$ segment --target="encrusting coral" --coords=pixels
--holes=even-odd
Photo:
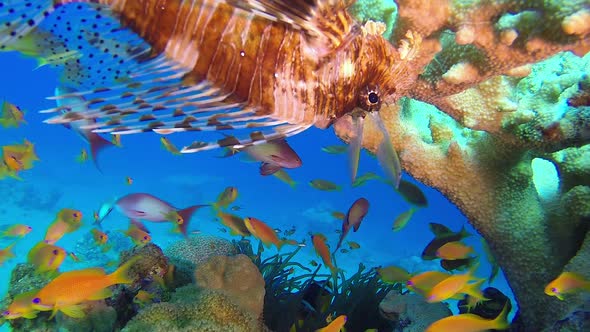
[[[590,156],[587,146],[590,136],[590,56],[581,57],[590,50],[590,10],[587,1],[459,1],[419,1],[399,0],[398,5],[399,16],[391,40],[398,48],[399,65],[391,70],[399,76],[397,91],[380,110],[404,170],[418,180],[440,191],[463,211],[471,223],[487,241],[503,270],[516,297],[520,311],[514,324],[524,331],[539,331],[565,316],[577,303],[576,298],[560,301],[543,293],[544,286],[561,273],[572,257],[587,256],[587,251],[578,252],[588,231],[590,184]],[[561,178],[557,194],[545,198],[533,180],[535,158],[550,161]],[[383,136],[373,122],[365,121],[363,147],[375,153]],[[344,118],[334,126],[337,134],[346,141],[352,136],[351,118]],[[571,263],[567,268],[589,277],[590,270]],[[542,63],[534,64],[555,55]]]

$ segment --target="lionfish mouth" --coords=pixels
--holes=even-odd
[[[388,178],[396,189],[398,188],[402,173],[401,164],[398,155],[391,142],[391,138],[381,117],[379,111],[374,111],[368,112],[359,108],[357,108],[350,113],[352,120],[352,125],[353,137],[351,137],[348,148],[349,168],[352,182],[354,182],[358,171],[358,167],[360,159],[360,153],[362,146],[364,122],[367,114],[377,126],[383,135],[382,140],[378,147],[376,155],[379,163]]]

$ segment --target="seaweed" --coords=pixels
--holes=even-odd
[[[346,327],[348,331],[362,331],[372,328],[380,330],[390,330],[394,329],[394,323],[380,316],[379,305],[388,292],[395,290],[401,293],[402,289],[400,284],[389,285],[382,282],[374,269],[366,269],[365,265],[361,263],[356,273],[347,279],[341,269],[338,275],[318,274],[321,264],[312,270],[292,260],[302,247],[288,253],[280,253],[262,260],[261,255],[263,248],[260,243],[256,255],[250,245],[249,249],[240,246],[241,251],[250,257],[261,272],[265,281],[264,320],[265,325],[273,331],[282,332],[293,332],[312,331],[325,326],[329,316],[334,318],[340,315],[347,315]],[[327,310],[321,312],[310,308],[304,308],[303,302],[306,288],[315,281],[324,282],[332,287],[332,298]],[[296,267],[310,272],[292,277],[292,270]],[[338,279],[343,281],[338,285]]]

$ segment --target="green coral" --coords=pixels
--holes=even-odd
[[[124,332],[163,331],[169,332],[178,331],[229,332],[258,332],[262,329],[258,321],[242,311],[232,303],[231,299],[218,292],[198,289],[195,285],[189,285],[177,289],[169,303],[163,303],[153,304],[147,307],[131,320],[123,330]]]

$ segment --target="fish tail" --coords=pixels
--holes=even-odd
[[[0,50],[10,49],[11,45],[18,43],[21,39],[29,34],[33,30],[52,12],[61,4],[53,4],[58,1],[48,0],[34,0],[30,1],[16,0],[2,1],[3,6],[0,7],[0,40]]]
[[[508,321],[509,307],[509,301],[507,300],[502,310],[498,316],[490,323],[492,323],[490,327],[491,329],[495,329],[500,330],[506,329],[511,325]]]
[[[110,141],[105,139],[101,136],[97,134],[93,133],[91,133],[88,138],[88,139],[90,146],[91,153],[93,161],[96,167],[100,170],[98,163],[97,157],[99,152],[108,147],[114,146],[114,144]]]
[[[136,255],[119,267],[116,271],[109,275],[111,281],[113,285],[116,284],[129,284],[134,281],[132,277],[129,273],[130,270],[133,265],[143,257],[139,255]]]
[[[178,215],[180,215],[182,218],[184,222],[182,224],[178,225],[180,231],[186,238],[187,234],[188,226],[191,218],[194,212],[200,208],[207,206],[209,206],[209,204],[205,204],[203,205],[196,205],[177,211]]]

